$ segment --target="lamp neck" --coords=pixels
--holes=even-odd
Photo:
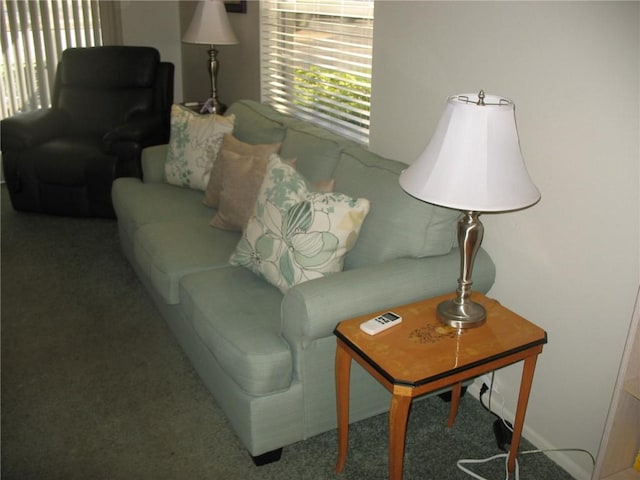
[[[209,57],[209,65],[210,87],[209,111],[210,113],[221,114],[225,111],[225,106],[221,104],[218,98],[217,87],[217,77],[220,63],[217,58],[218,52],[214,44],[210,44],[210,47],[208,51]]]
[[[471,211],[466,211],[459,217],[457,234],[460,253],[460,276],[457,290],[458,296],[457,300],[464,302],[470,297],[472,283],[471,278],[475,258],[483,239],[484,227],[479,218],[481,212]]]

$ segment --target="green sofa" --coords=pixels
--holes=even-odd
[[[296,285],[285,294],[246,268],[229,264],[229,259],[242,234],[209,227],[214,210],[202,204],[203,192],[168,184],[163,180],[167,145],[146,148],[142,154],[143,179],[121,177],[113,184],[112,195],[123,250],[203,381],[226,414],[232,427],[257,464],[277,460],[284,447],[336,427],[334,379],[335,327],[341,320],[455,290],[460,261],[454,233],[458,212],[423,203],[406,194],[398,185],[398,177],[405,164],[377,156],[354,142],[253,101],[244,100],[234,103],[226,113],[235,115],[234,137],[250,144],[283,142],[280,151],[282,158],[297,158],[296,169],[312,182],[335,179],[335,191],[370,200],[371,207],[354,248],[345,256],[344,271]],[[350,421],[357,421],[388,410],[391,395],[357,365],[352,366]],[[494,282],[495,267],[485,251],[479,250],[474,269],[474,290],[486,292]]]

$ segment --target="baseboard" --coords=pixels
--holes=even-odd
[[[573,460],[572,455],[580,455],[580,453],[562,452],[545,452],[546,456],[569,473],[575,480],[591,480],[592,474]],[[565,447],[560,447],[551,443],[540,435],[534,430],[528,426],[525,418],[525,424],[523,430],[523,437],[538,449],[543,450],[552,450]],[[468,387],[467,393],[479,400],[480,388],[482,383],[480,379],[476,379],[476,381]],[[514,412],[505,407],[502,412],[508,421],[512,421],[515,416]]]

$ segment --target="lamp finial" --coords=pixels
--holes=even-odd
[[[485,98],[485,94],[484,90],[480,90],[478,97],[477,105],[482,106],[486,105],[485,104],[484,100]]]

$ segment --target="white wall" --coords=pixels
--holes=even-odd
[[[428,143],[449,94],[484,91],[514,99],[523,154],[532,178],[542,192],[541,203],[523,212],[482,216],[486,227],[484,245],[497,265],[497,280],[489,294],[546,329],[550,340],[539,360],[527,415],[525,435],[541,447],[576,447],[597,453],[640,279],[639,118],[639,2],[376,2],[371,149],[410,164]],[[507,411],[514,411],[521,367],[506,368],[497,375],[498,387],[505,396]],[[586,456],[573,454],[552,455],[578,478],[590,478],[591,464]]]
[[[182,68],[182,62],[179,8],[178,2],[170,1],[140,1],[122,0],[120,4],[122,23],[123,44],[128,45],[151,46],[159,49],[161,60],[174,63],[177,72],[174,77],[174,101],[179,102],[183,101]]]
[[[240,99],[260,100],[260,88],[259,65],[260,58],[259,33],[259,1],[249,0],[246,14],[234,13],[229,13],[228,18],[238,38],[239,45],[226,47],[224,53],[220,47],[222,63],[219,79],[220,94],[227,104]]]

